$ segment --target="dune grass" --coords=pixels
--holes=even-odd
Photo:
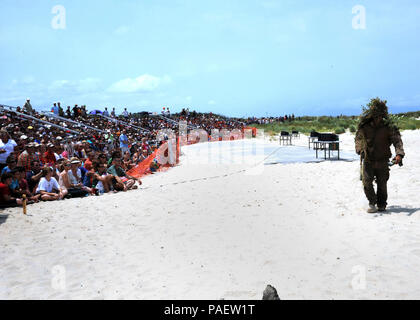
[[[344,116],[336,117],[328,116],[312,117],[306,116],[297,118],[293,121],[277,122],[266,124],[252,124],[257,128],[264,129],[265,133],[270,135],[274,135],[278,134],[282,131],[291,131],[295,130],[308,135],[311,131],[326,132],[333,132],[339,134],[349,131],[355,134],[359,120],[358,116]],[[416,120],[420,115],[420,111],[416,112],[413,112],[397,114],[391,116],[397,124],[400,130],[413,130],[420,129],[420,120]]]

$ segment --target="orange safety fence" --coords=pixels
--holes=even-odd
[[[257,133],[257,128],[253,127],[244,127],[244,129],[251,129],[252,131],[252,137],[256,137]]]
[[[127,174],[131,176],[136,178],[140,178],[150,172],[150,165],[153,161],[157,155],[158,149],[157,149],[144,160],[133,168],[128,171],[127,170]]]
[[[167,171],[171,167],[179,163],[180,159],[179,159],[181,151],[181,138],[182,140],[182,145],[188,145],[195,144],[200,142],[200,136],[183,136],[178,137],[176,143],[176,149],[175,162],[174,164],[166,163],[165,159],[169,158],[169,149],[166,141],[150,155],[144,160],[136,166],[128,171],[127,170],[127,174],[136,178],[140,178],[151,172],[150,167],[152,163],[156,159],[159,164],[157,170],[158,171]],[[244,139],[244,131],[236,132],[230,135],[230,137],[221,136],[217,137],[208,136],[208,140],[206,140],[210,142],[219,141],[227,140],[225,139],[231,140]],[[257,130],[255,127],[245,127],[244,129],[252,129],[252,136],[255,137]],[[164,163],[163,165],[159,163]]]

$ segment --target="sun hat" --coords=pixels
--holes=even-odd
[[[79,159],[77,157],[73,157],[70,159],[70,163],[73,164],[77,164],[81,163]]]

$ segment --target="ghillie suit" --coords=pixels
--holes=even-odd
[[[387,101],[383,101],[377,98],[371,100],[363,110],[355,137],[355,147],[356,151],[361,157],[361,176],[365,193],[370,205],[374,205],[378,204],[378,207],[386,208],[387,192],[387,181],[389,178],[389,169],[388,165],[389,159],[392,155],[390,148],[391,144],[394,145],[397,155],[404,157],[403,145],[400,133],[392,117],[388,114]],[[373,181],[376,177],[377,185],[377,196],[373,188]],[[375,118],[381,119],[381,121],[376,123]]]

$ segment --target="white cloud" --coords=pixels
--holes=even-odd
[[[118,35],[122,35],[127,33],[131,30],[130,29],[128,26],[122,25],[124,26],[121,26],[114,30],[113,34]]]
[[[301,18],[300,18],[295,21],[295,26],[298,30],[302,32],[306,32],[307,30],[307,26],[305,20]]]
[[[65,87],[69,85],[70,83],[70,81],[66,80],[56,80],[52,82],[49,88],[53,90],[57,90]]]
[[[90,92],[94,91],[98,89],[101,83],[101,80],[97,78],[87,78],[85,79],[79,80],[77,86],[78,90],[84,92]]]
[[[50,90],[54,91],[58,91],[62,90],[69,91],[73,93],[84,93],[97,91],[100,85],[101,80],[97,78],[85,78],[87,79],[76,80],[78,81],[61,80],[57,80],[53,81],[49,87]]]
[[[143,92],[152,91],[156,89],[163,84],[170,83],[172,79],[166,75],[162,77],[159,77],[147,74],[145,74],[135,78],[127,78],[119,81],[111,85],[108,91],[112,92],[121,93],[126,93]]]
[[[31,84],[35,82],[35,78],[33,76],[29,75],[28,75],[24,77],[23,78],[22,83],[27,84]]]

